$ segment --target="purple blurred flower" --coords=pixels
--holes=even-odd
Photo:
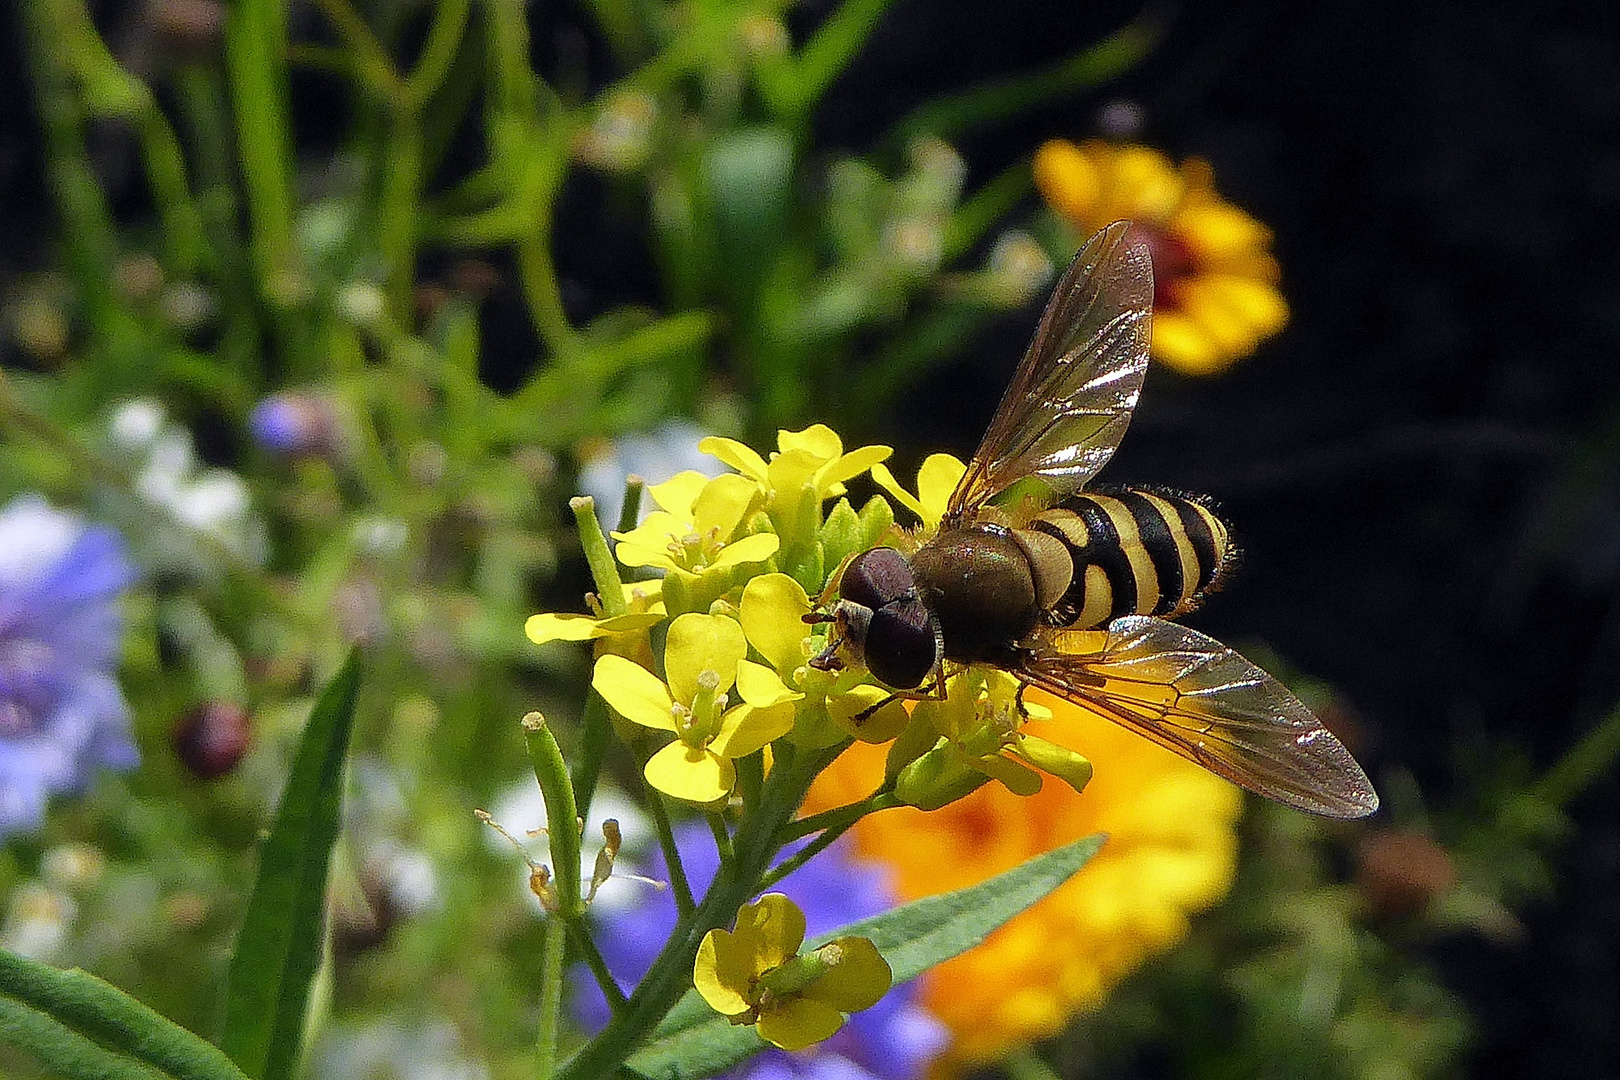
[[[37,496],[21,496],[0,511],[0,836],[39,825],[48,795],[82,788],[96,767],[129,768],[138,762],[128,731],[128,710],[113,673],[119,652],[122,624],[116,601],[135,576],[119,535],[107,527],[87,525],[77,516],[54,509]]]
[[[732,1080],[918,1080],[949,1039],[943,1025],[914,1001],[914,986],[898,985],[874,1007],[855,1014],[833,1038],[797,1054],[770,1048],[725,1075]],[[805,912],[809,938],[893,908],[896,902],[887,867],[854,859],[842,840],[773,887],[792,898]],[[641,904],[597,911],[596,938],[606,964],[621,986],[628,991],[649,968],[678,920],[671,892],[648,889]],[[718,858],[710,831],[703,822],[689,822],[676,828],[676,839],[692,889],[700,896],[717,871]],[[598,986],[585,968],[574,970],[573,1012],[581,1025],[594,1032],[604,1026],[610,1013]],[[658,880],[668,877],[660,852],[651,858],[645,874]]]
[[[279,392],[262,399],[251,412],[248,425],[254,440],[265,450],[278,455],[328,454],[336,448],[338,442],[336,418],[329,403],[313,395],[290,392]]]

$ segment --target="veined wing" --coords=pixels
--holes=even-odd
[[[1153,284],[1151,260],[1146,246],[1130,241],[1127,222],[1115,222],[1092,237],[1074,258],[1049,301],[1035,335],[997,409],[964,476],[950,497],[942,525],[952,527],[971,519],[986,500],[1027,476],[1041,478],[1060,496],[1079,489],[1103,466],[1120,442],[1137,401],[1147,365]]]
[[[1378,798],[1362,768],[1332,733],[1282,684],[1217,640],[1176,624],[1148,616],[1127,616],[1112,621],[1105,633],[1060,631],[1050,635],[1018,674],[1029,682],[1101,714],[1245,788],[1298,809],[1337,818],[1361,818],[1377,810]]]

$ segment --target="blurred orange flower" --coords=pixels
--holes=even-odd
[[[1057,1033],[1072,1014],[1100,1004],[1110,988],[1149,957],[1174,945],[1187,931],[1189,914],[1217,902],[1229,888],[1235,868],[1240,791],[1222,779],[1081,708],[1031,689],[1029,698],[1054,710],[1052,721],[1032,721],[1029,729],[1082,749],[1096,770],[1083,794],[1064,783],[1047,782],[1034,797],[1019,797],[994,782],[935,812],[899,807],[861,820],[852,831],[858,854],[893,866],[900,897],[909,900],[974,884],[1076,838],[1105,831],[1110,839],[1083,871],[973,950],[925,974],[921,999],[953,1032],[953,1045],[943,1065],[946,1073],[993,1060],[1010,1049]],[[882,779],[886,747],[856,743],[824,773],[811,793],[806,813],[841,805],[868,795]]]
[[[1093,140],[1080,144],[1054,139],[1040,147],[1033,164],[1035,182],[1048,204],[1085,236],[1117,220],[1132,220],[1152,251],[1156,282],[1151,348],[1154,358],[1187,375],[1217,375],[1285,327],[1289,309],[1277,287],[1279,269],[1269,250],[1271,230],[1244,211],[1222,200],[1215,191],[1209,163],[1192,157],[1177,167],[1164,154],[1152,148]]]

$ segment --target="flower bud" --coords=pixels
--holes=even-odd
[[[251,741],[251,722],[245,709],[233,703],[222,701],[209,701],[190,710],[175,729],[171,740],[176,754],[191,773],[201,779],[210,780],[226,775],[236,768]]]

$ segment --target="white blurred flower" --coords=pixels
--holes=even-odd
[[[694,470],[711,477],[724,470],[716,459],[697,450],[697,443],[709,433],[690,420],[678,419],[667,422],[650,432],[623,436],[610,441],[603,440],[581,449],[578,482],[581,491],[595,500],[598,518],[607,530],[616,527],[628,477],[636,474],[648,487],[668,480],[683,471]],[[650,498],[643,497],[640,518],[645,518],[654,507]]]
[[[146,398],[121,403],[111,415],[107,431],[114,450],[130,461],[137,493],[188,528],[207,534],[239,556],[262,562],[266,546],[264,526],[253,512],[247,486],[238,475],[222,468],[204,465],[197,459],[191,435],[184,427],[167,419],[162,406]],[[183,536],[153,535],[147,530],[140,534],[145,541],[140,560],[150,565],[167,566],[188,551],[195,562],[198,558]]]

